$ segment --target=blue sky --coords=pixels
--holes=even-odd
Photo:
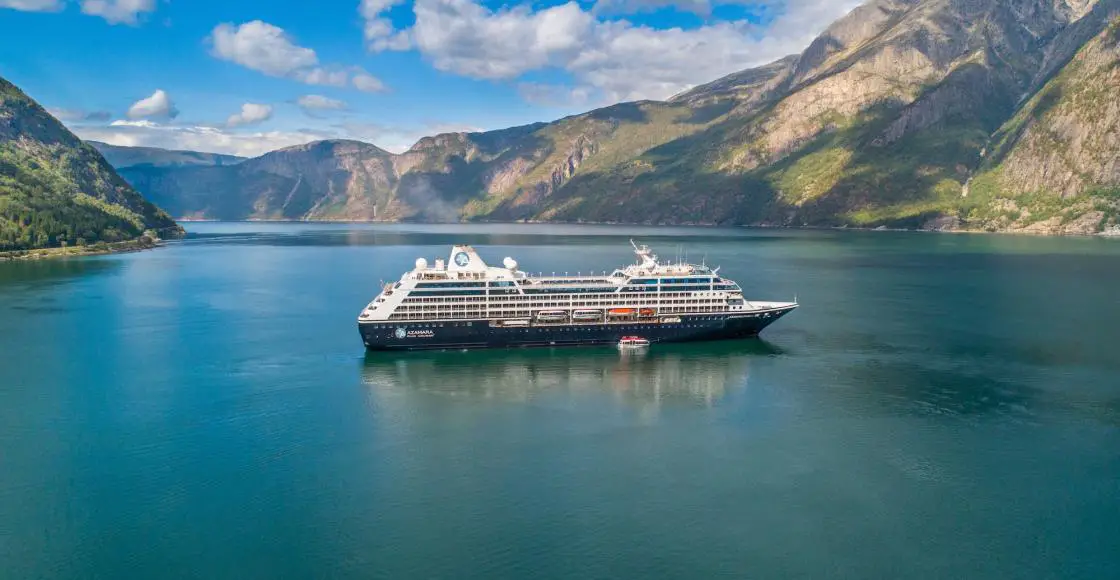
[[[448,131],[493,129],[551,119],[624,100],[666,98],[691,86],[798,51],[829,23],[857,4],[851,0],[600,0],[596,2],[479,2],[475,0],[271,0],[0,0],[0,74],[23,88],[82,137],[120,144],[183,148],[248,155],[322,138],[357,138],[399,153],[422,136]]]

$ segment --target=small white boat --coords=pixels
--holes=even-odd
[[[634,349],[639,349],[648,347],[650,345],[650,341],[642,337],[628,336],[621,339],[618,344],[618,348],[627,350]]]
[[[541,321],[548,322],[564,321],[568,319],[568,313],[564,311],[542,311],[537,314],[537,319]]]

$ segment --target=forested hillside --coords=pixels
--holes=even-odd
[[[95,149],[79,140],[38,104],[9,82],[0,77],[0,251],[124,241],[139,238],[147,231],[160,236],[176,236],[181,230],[167,214],[147,201],[119,176]]]

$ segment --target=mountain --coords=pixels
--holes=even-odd
[[[457,133],[425,138],[399,156],[356,142],[325,142],[276,152],[231,167],[158,169],[130,177],[136,186],[179,215],[238,218],[424,220],[525,220],[937,228],[1084,234],[1116,225],[1120,214],[1116,95],[1120,90],[1116,70],[1118,0],[873,0],[835,22],[802,53],[702,85],[663,102],[624,103],[551,122],[486,133]]]
[[[1115,224],[1116,209],[1120,204],[1120,101],[1116,98],[1120,83],[1120,20],[1115,20],[1084,45],[1058,74],[1044,84],[996,134],[978,174],[969,185],[968,195],[984,200],[985,213],[975,216],[986,220],[992,229],[1052,232],[1080,232],[1091,231]]]
[[[97,151],[77,138],[38,104],[5,79],[0,78],[0,251],[139,239],[151,230],[162,236],[177,235],[181,230],[167,214],[147,201],[119,176]]]
[[[94,147],[111,165],[118,169],[134,167],[171,167],[233,165],[245,160],[245,158],[231,155],[178,150],[171,150],[148,147],[139,147],[117,146],[95,141],[85,141],[90,145]]]

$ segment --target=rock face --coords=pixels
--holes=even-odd
[[[1120,212],[1120,99],[1117,95],[1120,87],[1120,20],[1114,20],[1079,50],[1065,66],[1023,105],[995,136],[990,153],[970,188],[981,199],[1007,197],[1002,206],[991,208],[980,207],[973,218],[977,221],[984,220],[991,229],[1045,233],[1085,233],[1108,229],[1116,224],[1115,216]]]
[[[182,231],[167,214],[147,201],[122,179],[97,151],[77,138],[38,104],[9,82],[0,77],[0,251],[14,250],[137,239],[150,230],[163,237],[179,235]]]
[[[426,138],[399,156],[367,145],[330,142],[276,152],[232,167],[168,169],[128,178],[178,215],[237,218],[425,220],[539,220],[659,223],[713,223],[1014,230],[1066,233],[1102,230],[1116,223],[1118,100],[1108,96],[1120,92],[1116,63],[1118,0],[872,0],[832,25],[802,53],[699,86],[664,102],[625,103],[552,122],[486,133],[450,134]]]

